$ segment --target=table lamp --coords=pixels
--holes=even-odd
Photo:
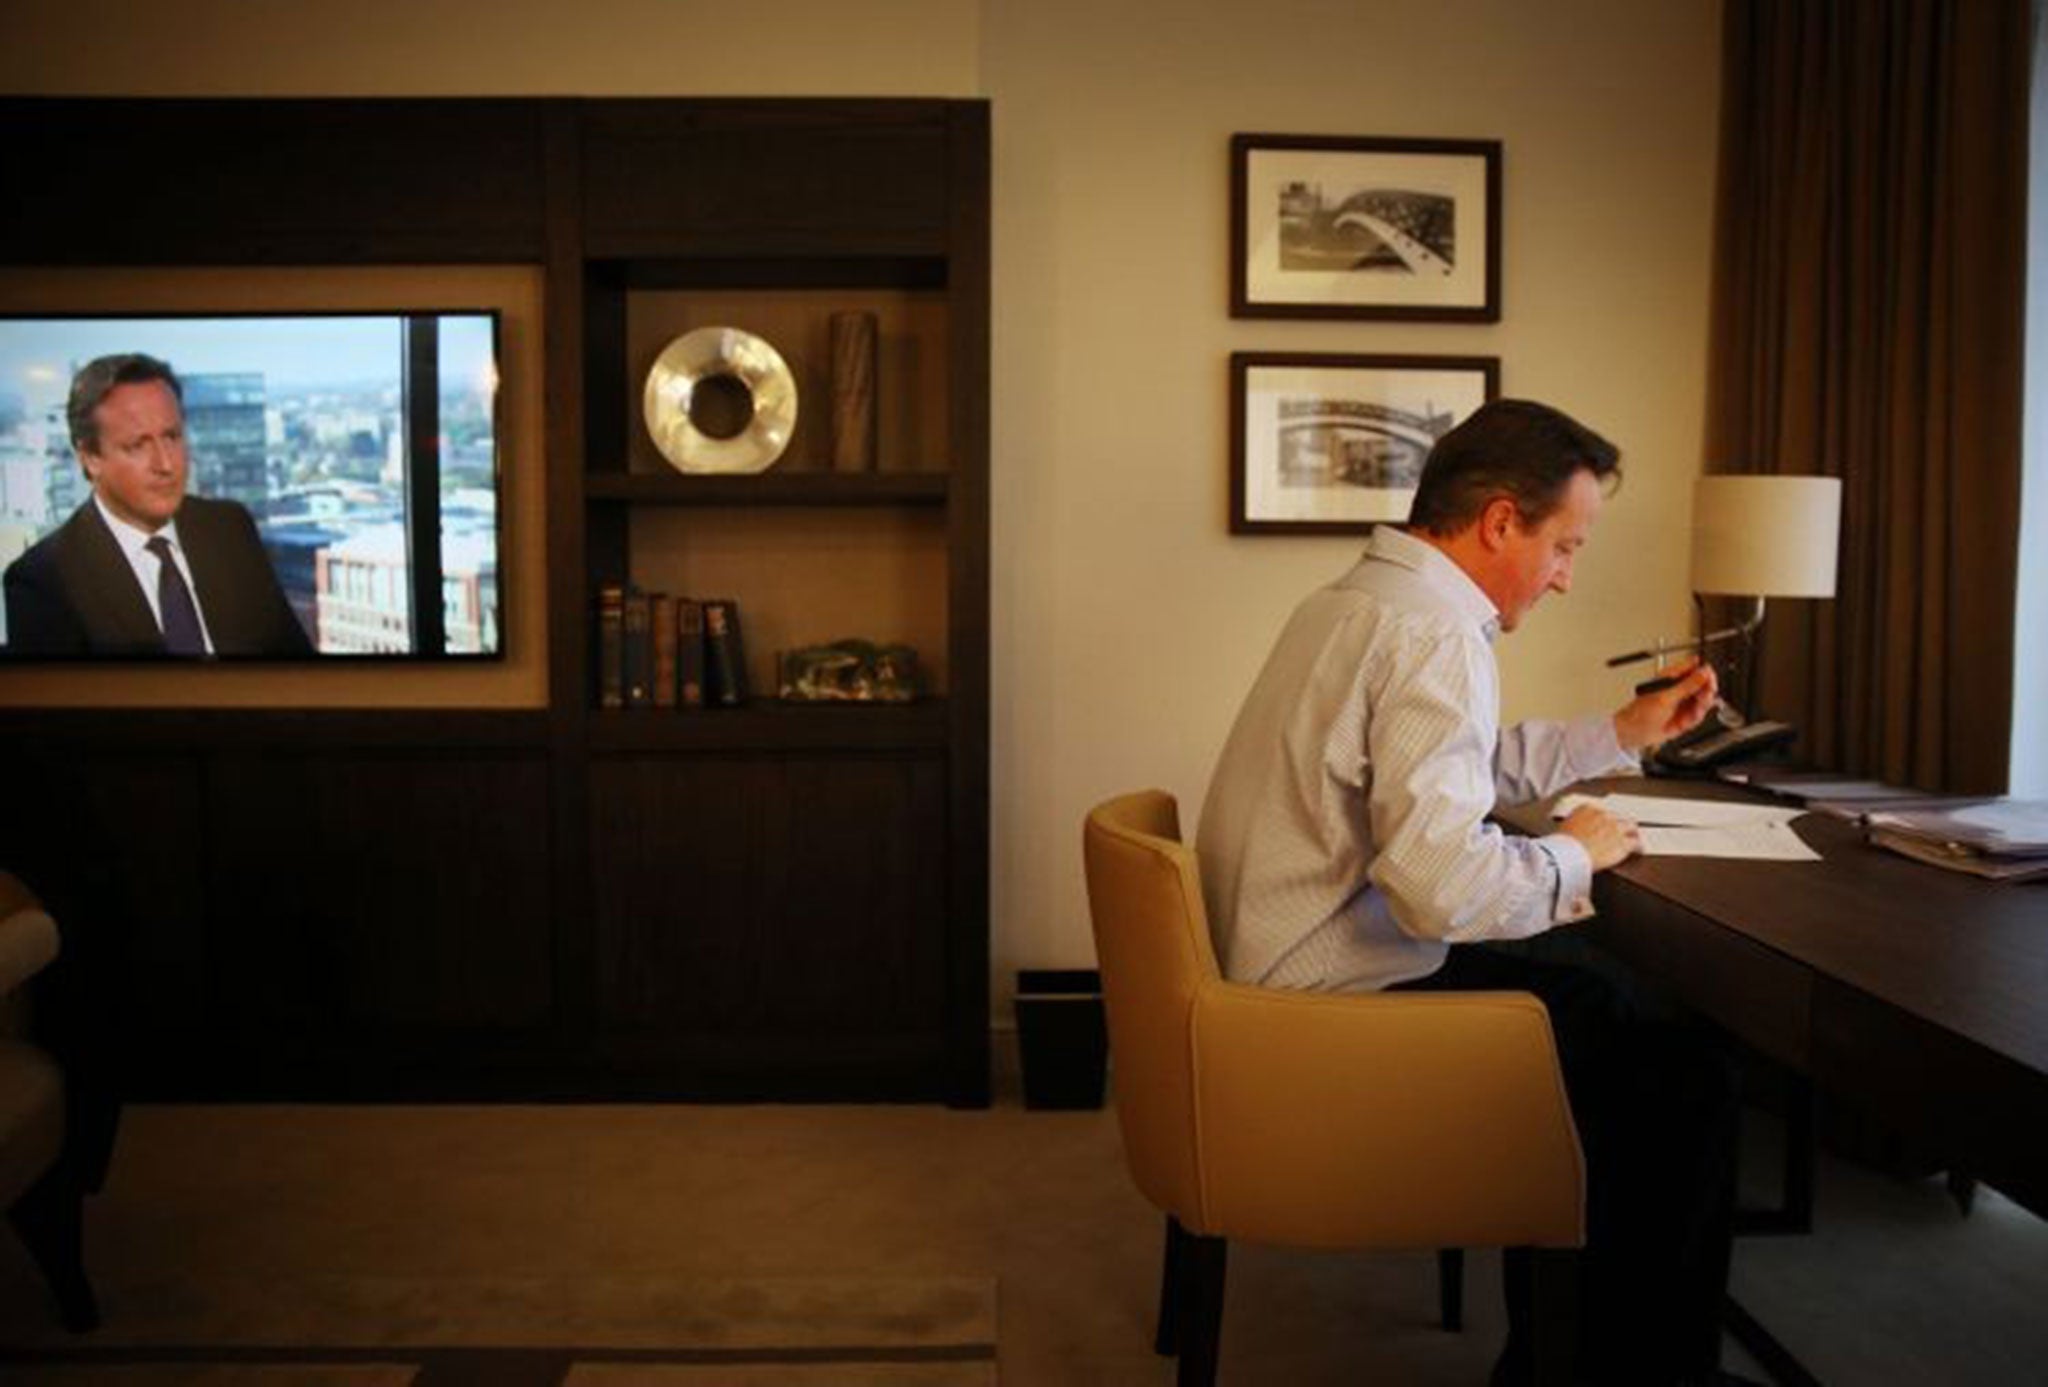
[[[1700,477],[1694,492],[1691,586],[1696,596],[1748,597],[1753,605],[1741,623],[1688,640],[1665,642],[1610,659],[1610,666],[1697,650],[1731,639],[1741,642],[1745,686],[1753,678],[1753,639],[1764,617],[1766,598],[1821,598],[1834,596],[1838,549],[1841,482],[1839,478],[1744,474]]]

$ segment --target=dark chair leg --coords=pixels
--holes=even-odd
[[[1178,1320],[1179,1280],[1183,1263],[1186,1234],[1176,1218],[1170,1215],[1166,1217],[1161,1284],[1154,1347],[1157,1354],[1170,1357],[1177,1354],[1179,1346]]]
[[[1576,1379],[1580,1317],[1580,1261],[1576,1251],[1565,1249],[1534,1249],[1530,1259],[1532,1381],[1539,1387],[1566,1387]]]
[[[1457,1332],[1463,1329],[1462,1306],[1464,1255],[1462,1248],[1438,1249],[1437,1256],[1441,1328],[1448,1332]]]
[[[9,1220],[51,1287],[64,1326],[75,1333],[95,1329],[100,1321],[95,1297],[84,1270],[82,1255],[82,1190],[69,1165],[61,1161],[19,1197],[9,1212]]]
[[[1180,1304],[1177,1315],[1180,1336],[1177,1387],[1213,1387],[1217,1376],[1228,1242],[1224,1238],[1183,1233],[1179,1270]]]

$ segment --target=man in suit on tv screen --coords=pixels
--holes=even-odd
[[[15,654],[146,656],[291,656],[312,654],[311,643],[286,599],[247,510],[233,501],[187,495],[189,460],[180,383],[168,364],[143,353],[99,357],[79,370],[71,386],[67,410],[71,442],[93,492],[63,525],[37,542],[8,567],[4,578],[8,649]]]

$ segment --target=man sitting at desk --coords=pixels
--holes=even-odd
[[[312,645],[285,598],[248,512],[236,502],[186,495],[189,466],[180,383],[166,362],[135,352],[98,358],[78,370],[66,408],[73,447],[93,491],[64,524],[31,547],[7,569],[4,580],[8,647],[13,653],[173,656],[310,654]]]
[[[1633,752],[1697,725],[1715,701],[1716,677],[1704,663],[1612,715],[1499,728],[1494,635],[1513,630],[1546,591],[1565,592],[1620,458],[1613,445],[1558,411],[1527,401],[1492,401],[1437,442],[1426,463],[1406,527],[1377,526],[1357,566],[1295,609],[1239,714],[1210,783],[1197,843],[1218,956],[1231,979],[1263,986],[1341,991],[1527,989],[1546,1003],[1589,1169],[1581,1377],[1614,1387],[1716,1381],[1733,1166],[1733,1094],[1724,1064],[1694,1038],[1635,1018],[1623,993],[1596,971],[1502,947],[1591,915],[1590,878],[1640,847],[1635,827],[1592,805],[1576,811],[1548,838],[1511,838],[1487,821],[1497,802],[1533,801],[1584,778],[1634,769]],[[1527,1254],[1508,1254],[1510,1334],[1494,1383],[1528,1377]]]

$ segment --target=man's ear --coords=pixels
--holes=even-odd
[[[89,482],[95,481],[96,477],[93,454],[85,447],[74,447],[74,453],[85,476]]]
[[[1506,496],[1497,496],[1487,502],[1480,514],[1478,529],[1481,542],[1489,551],[1501,549],[1520,524],[1520,514],[1513,499]]]

